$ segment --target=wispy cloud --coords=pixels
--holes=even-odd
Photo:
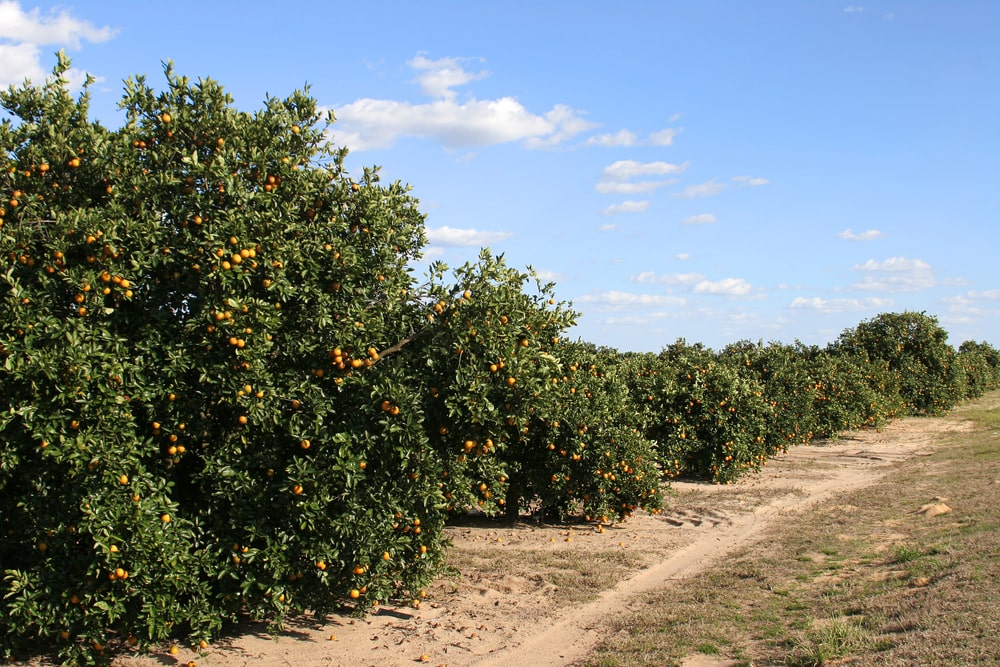
[[[684,306],[686,302],[685,298],[668,295],[661,295],[641,294],[623,291],[605,290],[584,295],[574,300],[579,302],[592,304],[610,309],[616,309],[637,306]]]
[[[614,231],[617,227],[614,223],[610,223],[599,225],[598,230],[603,232]]]
[[[407,64],[417,72],[417,81],[420,85],[423,93],[432,98],[454,99],[457,94],[453,88],[470,82],[488,77],[490,73],[486,70],[479,72],[470,72],[463,67],[463,63],[472,61],[475,59],[446,57],[434,60],[429,59],[423,53],[419,53]]]
[[[688,168],[688,163],[676,164],[660,161],[642,163],[634,160],[621,160],[613,163],[604,168],[601,176],[606,180],[623,181],[638,177],[672,175],[683,173]]]
[[[714,180],[700,184],[687,186],[683,191],[672,195],[677,198],[699,198],[713,196],[720,193],[726,188],[725,184],[720,183]]]
[[[705,277],[701,274],[693,272],[691,273],[681,273],[661,274],[651,271],[647,271],[635,275],[629,279],[633,282],[645,284],[693,285],[704,281]]]
[[[716,281],[712,281],[704,280],[694,285],[692,291],[697,294],[712,294],[732,296],[744,296],[750,294],[753,288],[751,284],[742,278],[726,278]]]
[[[616,147],[629,147],[641,145],[658,146],[669,146],[673,144],[674,137],[681,131],[671,127],[650,133],[645,139],[640,138],[636,133],[623,129],[615,133],[608,133],[596,135],[588,138],[585,144],[589,146]]]
[[[680,130],[673,128],[666,128],[649,135],[649,144],[656,146],[668,146],[673,145],[674,138],[679,134]]]
[[[861,281],[853,285],[854,288],[866,290],[895,292],[914,291],[933,287],[936,283],[932,268],[929,264],[919,259],[911,259],[903,257],[892,257],[880,262],[872,259],[862,264],[854,265],[852,269],[866,274]]]
[[[601,211],[603,215],[614,215],[622,213],[635,213],[642,212],[648,209],[649,205],[649,201],[630,201],[632,200],[609,206]]]
[[[53,10],[44,15],[38,8],[25,12],[16,0],[0,0],[0,86],[18,85],[28,79],[37,84],[49,76],[41,64],[41,46],[64,46],[79,49],[84,41],[98,43],[110,40],[117,34],[117,30],[108,26],[98,27],[87,21],[74,18],[65,10]],[[85,72],[71,68],[66,74],[72,88],[78,88],[86,77]]]
[[[796,297],[788,306],[793,309],[812,310],[825,313],[837,313],[851,311],[867,311],[879,309],[891,308],[894,303],[892,299],[878,297],[860,298],[862,299],[844,298],[826,299],[819,297]]]
[[[863,13],[865,9],[864,6],[856,5],[848,5],[843,10],[844,13]]]
[[[837,235],[837,237],[844,240],[853,241],[869,241],[884,237],[886,235],[879,230],[871,229],[858,233],[854,233],[851,229],[847,229]]]
[[[687,217],[684,221],[684,224],[688,225],[709,224],[716,222],[716,215],[709,213],[704,213]]]
[[[633,132],[623,129],[616,133],[612,134],[603,134],[590,137],[586,142],[587,145],[594,145],[608,147],[627,147],[636,145],[638,141],[637,137]]]
[[[668,185],[674,184],[676,180],[666,180],[664,181],[641,181],[637,182],[619,181],[601,181],[595,187],[596,191],[602,194],[633,194],[650,192]]]
[[[334,141],[355,151],[390,148],[403,138],[412,137],[432,139],[449,148],[463,148],[518,142],[531,149],[549,148],[560,144],[598,125],[584,118],[582,113],[560,103],[543,113],[531,112],[512,96],[481,100],[472,97],[459,101],[456,88],[489,75],[487,71],[469,72],[465,66],[470,60],[452,57],[433,59],[419,54],[407,64],[416,71],[418,82],[423,93],[433,98],[432,102],[416,103],[394,100],[365,98],[334,108],[337,122],[332,129]]]
[[[769,184],[769,179],[761,177],[741,176],[737,176],[730,179],[736,184],[743,187],[756,187]]]
[[[627,195],[644,194],[674,183],[674,179],[647,180],[651,176],[664,176],[682,173],[687,167],[687,163],[677,164],[659,161],[645,163],[632,160],[619,160],[604,168],[601,179],[595,186],[596,191],[602,194],[622,194]],[[604,208],[602,215],[641,212],[647,210],[650,202],[630,200]]]
[[[429,243],[433,245],[452,247],[483,247],[512,237],[513,233],[498,231],[486,231],[474,229],[462,229],[443,226],[438,228],[427,228],[426,233]]]

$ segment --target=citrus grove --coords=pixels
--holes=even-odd
[[[291,614],[365,610],[383,602],[416,600],[441,567],[448,519],[474,511],[513,520],[525,512],[606,523],[661,508],[663,484],[677,475],[729,482],[789,447],[853,428],[878,427],[900,414],[935,414],[999,384],[1000,353],[987,343],[966,342],[954,350],[934,318],[922,313],[885,314],[850,330],[826,348],[740,342],[718,352],[679,341],[657,354],[632,354],[565,339],[578,315],[530,272],[519,271],[486,249],[475,262],[451,269],[437,262],[419,279],[412,269],[425,244],[424,218],[404,184],[382,184],[375,168],[354,177],[343,168],[346,150],[329,146],[326,117],[306,91],[270,99],[254,113],[239,111],[217,82],[179,77],[168,64],[162,92],[136,77],[125,83],[123,127],[111,131],[88,118],[88,95],[70,96],[62,79],[70,64],[62,55],[49,81],[0,92],[6,116],[0,129],[0,583],[0,657],[46,653],[66,663],[106,663],[116,651],[147,649],[177,640],[204,647],[229,624],[248,617],[279,624]]]

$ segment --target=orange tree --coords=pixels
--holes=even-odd
[[[508,514],[527,509],[560,519],[579,512],[588,520],[607,521],[626,518],[638,509],[656,512],[661,506],[660,472],[654,445],[639,429],[632,411],[627,386],[615,352],[597,349],[586,343],[560,344],[558,367],[549,366],[546,390],[547,398],[520,423],[514,422],[509,460],[511,482],[508,495]]]
[[[758,379],[763,386],[764,396],[776,410],[774,417],[768,421],[766,440],[785,446],[807,443],[814,438],[835,437],[841,431],[864,427],[880,427],[899,414],[901,408],[894,374],[889,372],[887,362],[880,360],[862,360],[854,355],[834,355],[827,350],[797,342],[793,345],[771,343],[766,346],[743,342],[727,346],[721,357],[736,365],[737,369]]]
[[[650,444],[635,433],[622,406],[622,389],[598,369],[599,355],[584,345],[564,342],[565,330],[574,323],[576,314],[552,295],[553,284],[541,284],[533,274],[512,268],[485,249],[477,262],[458,267],[447,284],[443,265],[432,266],[432,311],[427,316],[434,326],[415,336],[408,362],[421,390],[428,439],[442,462],[439,484],[452,513],[464,513],[470,510],[516,518],[524,509],[562,518],[576,511],[592,516],[625,516],[637,508],[656,509],[660,497]]]
[[[1000,352],[988,343],[968,340],[962,343],[959,348],[956,360],[965,376],[966,380],[965,394],[966,398],[976,398],[1000,385]]]
[[[845,331],[829,348],[835,354],[855,355],[863,364],[885,362],[898,383],[898,392],[906,412],[915,415],[931,415],[947,411],[964,397],[964,380],[960,378],[955,349],[948,344],[946,331],[940,327],[936,318],[923,313],[908,311],[901,313],[885,313]]]
[[[406,268],[424,246],[423,218],[402,184],[381,185],[373,169],[354,181],[342,168],[345,151],[328,148],[323,120],[310,96],[297,92],[251,113],[235,110],[228,95],[212,80],[189,81],[166,68],[167,89],[154,92],[141,77],[126,82],[124,126],[113,132],[87,119],[87,96],[70,97],[60,79],[70,64],[61,56],[51,81],[0,93],[7,116],[0,128],[0,559],[2,573],[0,654],[7,656],[33,645],[55,646],[63,661],[104,660],[109,641],[148,645],[174,635],[207,640],[225,622],[243,615],[276,620],[297,609],[323,612],[344,601],[360,607],[420,588],[440,561],[446,501],[438,481],[443,467],[422,423],[426,397],[407,380],[412,369],[396,351],[424,326],[429,306]]]
[[[774,409],[773,417],[767,420],[765,440],[778,445],[779,449],[784,450],[789,446],[808,442],[816,429],[814,407],[817,389],[821,386],[810,363],[811,351],[801,344],[787,345],[778,343],[758,344],[743,341],[726,346],[720,354],[721,359],[734,367],[741,375],[756,379],[761,385],[762,394]]]
[[[636,413],[644,416],[644,434],[656,443],[662,467],[668,475],[697,477],[718,482],[731,482],[745,472],[753,470],[764,464],[769,456],[786,447],[785,443],[769,441],[767,423],[775,417],[775,406],[765,397],[763,385],[755,378],[744,375],[710,349],[677,341],[655,357],[645,356],[631,360],[630,384]]]

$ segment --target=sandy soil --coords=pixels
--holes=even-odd
[[[911,418],[896,421],[881,432],[860,432],[798,448],[774,460],[761,472],[728,486],[676,482],[666,510],[658,516],[638,515],[619,525],[598,527],[594,525],[556,526],[525,522],[514,526],[473,521],[447,529],[454,544],[450,559],[463,574],[441,578],[418,607],[383,607],[365,618],[331,617],[322,625],[311,619],[291,623],[277,636],[255,631],[218,643],[202,655],[183,649],[179,655],[158,654],[115,660],[122,667],[148,667],[185,664],[190,660],[213,667],[260,665],[397,667],[421,664],[460,666],[558,666],[581,662],[602,636],[603,620],[634,606],[639,594],[665,586],[691,585],[698,572],[754,539],[771,523],[830,501],[839,493],[875,483],[894,462],[929,453],[942,431],[964,429],[963,423],[945,419]],[[722,665],[694,661],[691,666]],[[612,588],[599,588],[617,580]]]

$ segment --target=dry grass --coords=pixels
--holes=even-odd
[[[874,486],[842,496],[767,532],[764,537],[707,573],[645,597],[640,606],[614,622],[614,632],[586,664],[603,667],[618,667],[678,665],[687,656],[700,655],[704,664],[763,666],[859,665],[1000,665],[1000,616],[995,612],[1000,599],[1000,427],[1000,394],[995,393],[955,410],[948,419],[976,421],[976,429],[957,435],[948,435],[932,455],[904,461]],[[930,518],[917,510],[938,497],[953,511]]]

